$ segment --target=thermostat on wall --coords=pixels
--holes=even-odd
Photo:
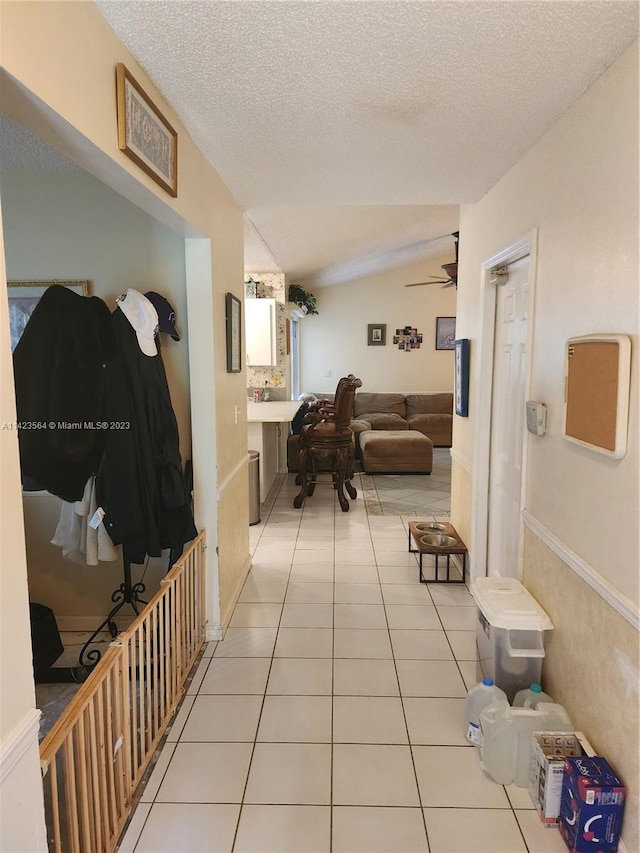
[[[538,435],[544,435],[546,431],[546,407],[543,403],[532,401],[526,401],[526,414],[527,430],[531,433]]]

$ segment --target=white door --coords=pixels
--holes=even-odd
[[[529,256],[509,265],[507,284],[497,286],[495,324],[489,472],[489,512],[487,536],[487,574],[514,577],[519,576],[521,532],[521,498],[523,438],[525,426],[525,401],[527,321]]]

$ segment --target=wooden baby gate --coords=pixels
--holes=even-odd
[[[202,532],[162,580],[160,589],[131,625],[115,639],[40,746],[49,849],[58,853],[108,853],[114,850],[132,808],[133,795],[180,701],[185,681],[203,643],[205,618],[204,537]]]

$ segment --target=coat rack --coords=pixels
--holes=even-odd
[[[112,593],[111,598],[115,605],[95,631],[91,635],[82,648],[79,657],[79,664],[84,667],[95,667],[103,654],[97,649],[88,649],[106,625],[113,639],[118,635],[118,627],[113,620],[115,616],[126,604],[130,605],[136,615],[139,615],[138,604],[148,604],[140,596],[145,590],[145,585],[140,581],[132,584],[131,562],[123,555],[124,579],[118,589]]]

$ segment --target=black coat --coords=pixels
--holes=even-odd
[[[33,312],[13,355],[21,467],[23,476],[32,478],[45,489],[66,501],[81,500],[87,479],[98,469],[105,445],[106,431],[90,426],[107,419],[105,406],[106,366],[114,357],[115,347],[109,309],[98,297],[84,297],[61,285],[53,285],[46,290]]]
[[[179,554],[184,543],[197,536],[190,506],[190,494],[185,483],[179,448],[178,428],[171,402],[161,354],[149,358],[141,352],[134,329],[120,309],[116,309],[110,317],[119,358],[109,367],[107,387],[107,408],[111,428],[107,432],[104,454],[97,481],[98,502],[105,511],[104,524],[115,544],[123,543],[125,560],[135,563],[143,563],[146,555],[159,556],[163,548],[170,548]]]

